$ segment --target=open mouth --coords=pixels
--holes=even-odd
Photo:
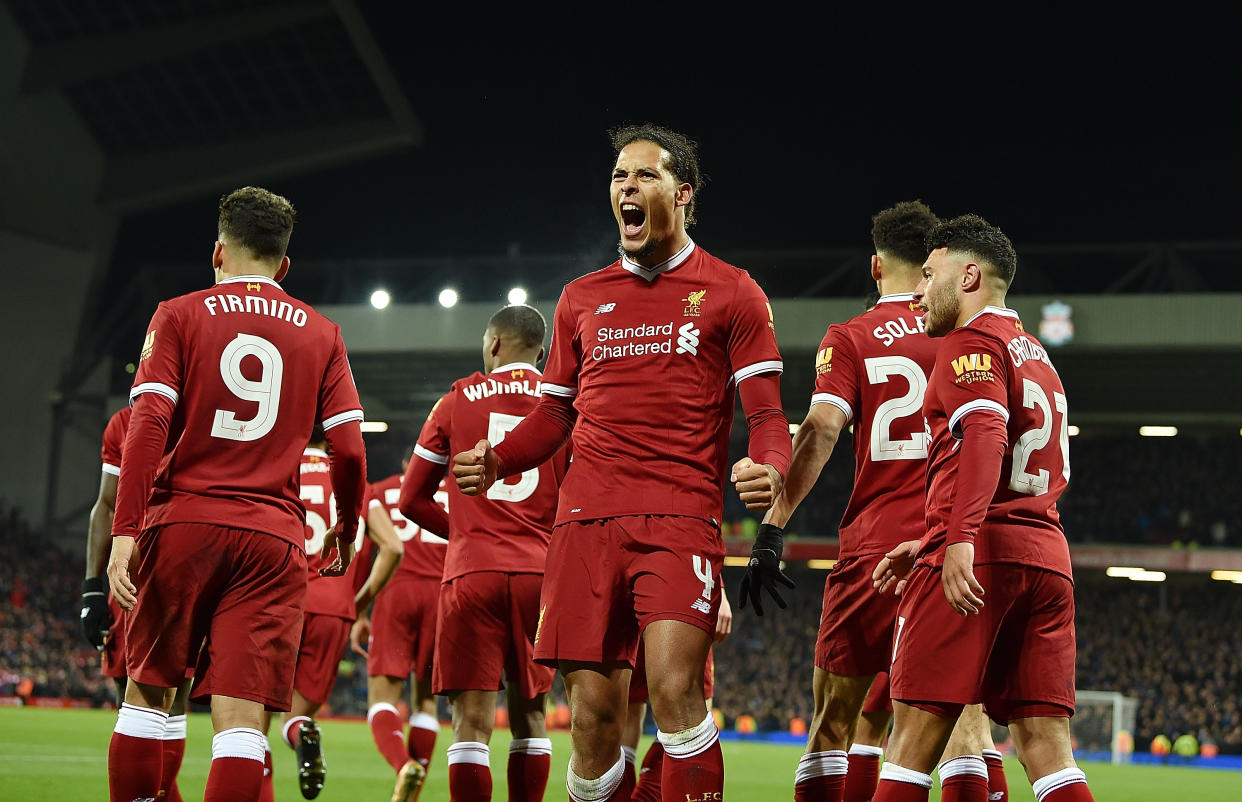
[[[625,237],[638,237],[643,229],[646,217],[645,211],[632,202],[623,202],[620,207],[622,227]]]

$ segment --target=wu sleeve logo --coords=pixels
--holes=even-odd
[[[697,347],[699,343],[700,330],[692,323],[686,323],[678,329],[678,336],[676,353],[680,354],[687,353],[693,356],[697,356]]]
[[[701,315],[701,305],[707,290],[703,289],[694,292],[690,292],[686,298],[682,299],[687,305],[683,311],[683,315],[687,317],[697,317]]]
[[[821,375],[832,371],[832,367],[831,363],[833,351],[833,347],[827,347],[819,350],[817,354],[815,366],[816,374]]]
[[[152,355],[155,343],[156,334],[156,330],[152,329],[147,334],[140,353],[140,361],[144,361]]]
[[[967,384],[982,381],[991,381],[995,379],[992,373],[992,356],[988,354],[971,353],[960,356],[952,360],[951,365],[956,377],[955,384]]]

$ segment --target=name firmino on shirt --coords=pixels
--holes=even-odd
[[[219,294],[205,297],[203,301],[210,315],[240,312],[270,317],[289,322],[298,327],[305,327],[308,318],[305,310],[294,306],[286,301],[270,300],[261,296],[248,294],[243,296]]]

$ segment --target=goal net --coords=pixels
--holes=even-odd
[[[1077,708],[1075,715],[1070,719],[1071,735],[1076,756],[1086,760],[1107,760],[1115,764],[1128,762],[1134,747],[1133,735],[1135,728],[1138,699],[1116,692],[1106,691],[1076,690]]]

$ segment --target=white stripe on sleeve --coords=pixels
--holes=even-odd
[[[447,465],[449,461],[449,455],[436,453],[417,443],[414,448],[414,454],[421,458],[436,464]]]
[[[780,360],[771,360],[756,363],[742,368],[736,371],[733,375],[735,383],[739,383],[743,380],[756,375],[773,372],[779,373],[783,372],[783,362]]]
[[[131,405],[138,395],[145,393],[154,393],[162,395],[168,398],[175,404],[179,402],[179,395],[177,391],[168,385],[156,382],[148,382],[135,386],[130,393]]]
[[[811,406],[826,403],[837,407],[845,414],[847,424],[853,421],[853,416],[852,405],[842,397],[828,393],[814,393],[811,398]]]
[[[326,419],[322,422],[322,426],[325,431],[347,422],[354,421],[361,423],[364,419],[363,411],[360,408],[355,410],[349,410],[332,416]]]

